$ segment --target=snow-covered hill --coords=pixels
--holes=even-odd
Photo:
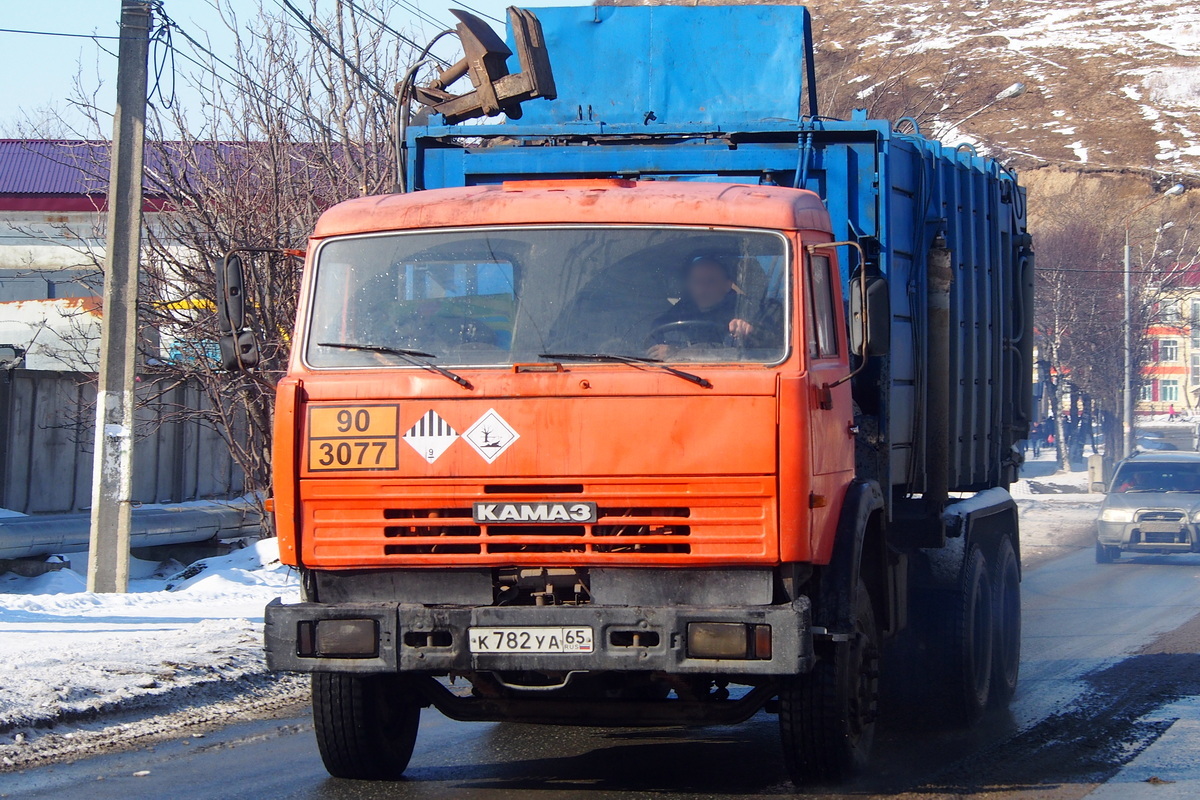
[[[894,119],[909,114],[933,121],[926,128],[940,138],[963,138],[996,155],[1006,155],[1027,169],[1031,164],[1105,170],[1113,169],[1200,180],[1200,4],[1186,0],[833,0],[807,0],[815,20],[818,68],[827,109],[842,113],[855,106],[868,107],[875,115]],[[996,104],[959,125],[955,125],[1018,80],[1029,87],[1025,95]],[[740,4],[759,0],[664,0],[681,5]],[[599,0],[620,5],[659,4],[662,0]]]
[[[1185,0],[978,0],[974,2],[861,0],[815,0],[809,3],[820,29],[816,37],[823,55],[853,53],[859,74],[887,76],[899,68],[910,71],[914,83],[936,86],[952,109],[942,123],[966,116],[1015,80],[1028,84],[1026,95],[997,104],[963,124],[962,131],[1010,153],[1023,153],[1045,162],[1161,170],[1200,176],[1200,6]]]

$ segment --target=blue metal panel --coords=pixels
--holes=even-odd
[[[739,124],[753,119],[795,123],[800,117],[805,35],[808,12],[803,6],[682,6],[638,7],[589,6],[537,9],[552,63],[558,101],[525,104],[523,123],[566,125],[582,122],[632,123],[643,127],[643,133],[687,123]],[[508,68],[515,72],[521,68],[514,55]]]
[[[892,353],[886,360],[880,424],[890,451],[890,474],[879,478],[907,492],[924,492],[924,428],[926,400],[926,262],[935,235],[943,232],[954,255],[955,280],[951,290],[951,489],[981,488],[1004,481],[1011,443],[1021,435],[1028,391],[1029,269],[1023,195],[1013,175],[989,159],[911,134],[896,133],[890,123],[857,113],[847,122],[798,116],[804,43],[790,32],[805,21],[800,7],[730,6],[539,9],[559,90],[558,100],[528,102],[518,124],[446,126],[435,116],[431,126],[409,129],[409,185],[418,188],[485,184],[520,178],[632,178],[776,184],[811,189],[825,201],[838,239],[859,239],[874,253],[872,267],[888,279],[892,310]],[[848,247],[839,256],[845,286],[855,265]],[[726,57],[736,41],[739,57]]]

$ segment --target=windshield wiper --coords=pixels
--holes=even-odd
[[[624,363],[634,365],[650,365],[694,383],[704,388],[711,388],[712,384],[706,379],[700,376],[674,368],[657,359],[617,354],[597,353],[540,353],[539,358]]]
[[[405,360],[409,363],[439,374],[453,381],[466,389],[473,389],[472,383],[451,371],[424,359],[434,359],[435,355],[418,350],[392,347],[372,344],[352,343],[318,342],[318,346],[360,351],[373,352],[398,356]]]

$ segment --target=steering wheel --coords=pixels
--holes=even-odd
[[[729,335],[728,329],[719,323],[708,320],[677,320],[658,325],[647,334],[643,346],[648,348],[656,344],[663,343],[675,345],[690,346],[698,344],[722,344]]]

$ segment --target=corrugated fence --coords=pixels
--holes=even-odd
[[[30,514],[83,512],[90,509],[93,456],[95,381],[87,374],[16,369],[0,373],[0,508]],[[175,503],[201,499],[237,497],[244,492],[244,477],[229,455],[228,448],[218,433],[200,420],[181,415],[177,409],[202,409],[211,406],[203,392],[195,385],[173,386],[165,379],[150,376],[139,382],[134,472],[134,500],[143,503]]]

